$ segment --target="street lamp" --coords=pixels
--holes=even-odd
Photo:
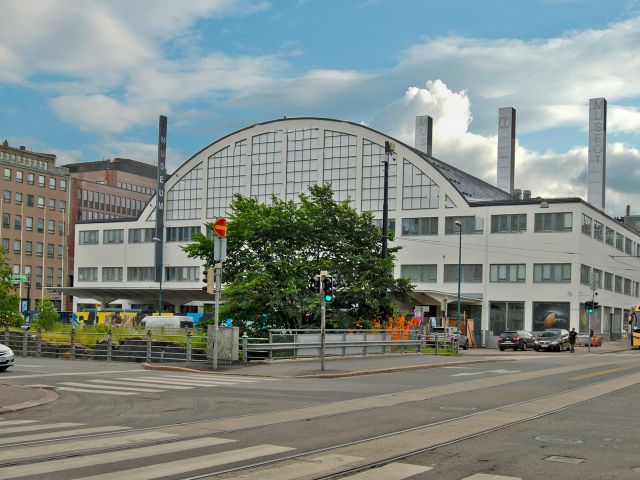
[[[163,274],[162,263],[160,267],[159,282],[158,304],[158,315],[162,314],[162,282]],[[160,248],[162,248],[162,241],[161,239],[157,237],[153,237],[152,240],[160,245]]]
[[[458,272],[457,299],[457,322],[456,322],[458,334],[460,333],[460,327],[461,305],[461,297],[460,293],[461,281],[461,252],[462,230],[462,225],[460,221],[457,220],[453,223],[458,227],[459,233],[459,239]]]
[[[387,257],[388,231],[388,187],[389,165],[389,160],[395,156],[395,143],[385,141],[385,152],[382,160],[384,168],[383,201],[382,238],[382,257],[383,259]]]

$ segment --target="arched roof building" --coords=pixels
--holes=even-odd
[[[256,124],[232,133],[203,148],[180,166],[165,182],[165,208],[163,242],[163,299],[177,310],[202,301],[202,269],[197,259],[188,259],[178,246],[189,241],[193,231],[205,229],[203,224],[223,215],[237,192],[267,203],[273,196],[293,200],[311,184],[331,183],[337,200],[349,199],[356,209],[372,212],[381,225],[383,198],[383,161],[385,141],[396,143],[396,159],[389,166],[389,228],[395,231],[395,243],[401,245],[394,274],[410,277],[415,285],[415,310],[429,316],[441,316],[444,311],[455,312],[457,300],[459,248],[461,244],[461,304],[466,316],[475,319],[476,329],[491,330],[496,335],[506,328],[538,329],[542,326],[584,327],[584,303],[595,295],[590,282],[597,280],[603,291],[597,299],[604,306],[592,320],[598,332],[621,332],[624,310],[639,302],[640,276],[637,270],[640,238],[637,233],[579,198],[550,199],[514,198],[508,193],[374,129],[353,122],[311,117],[282,119]],[[95,303],[154,304],[158,287],[153,276],[156,202],[153,198],[136,221],[77,224],[75,261],[74,307]],[[633,269],[613,257],[626,254]]]

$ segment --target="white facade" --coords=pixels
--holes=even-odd
[[[393,244],[403,246],[398,255],[395,274],[409,276],[416,286],[416,305],[432,305],[439,317],[446,298],[449,316],[455,315],[457,296],[458,247],[461,238],[463,277],[461,284],[462,312],[476,320],[476,329],[491,330],[497,335],[505,327],[538,330],[545,317],[548,325],[588,329],[583,304],[595,294],[589,283],[599,275],[602,286],[595,289],[600,307],[591,318],[595,332],[621,332],[623,311],[638,303],[640,284],[639,235],[621,223],[579,199],[511,200],[509,194],[374,130],[349,122],[315,118],[294,118],[254,125],[229,135],[204,148],[176,170],[166,182],[163,289],[199,289],[203,286],[200,260],[187,258],[180,249],[189,227],[204,230],[204,223],[223,215],[235,192],[268,202],[272,194],[293,200],[311,184],[331,182],[337,199],[350,199],[356,209],[372,211],[378,219],[382,218],[384,143],[388,140],[396,143],[396,160],[389,168],[389,218],[396,235]],[[153,269],[154,243],[147,233],[143,243],[129,243],[130,230],[155,228],[155,200],[151,201],[137,221],[77,224],[76,228],[75,287],[96,288],[158,288],[153,276],[147,278],[145,268]],[[122,243],[104,243],[106,230],[122,230]],[[89,299],[75,298],[74,305],[98,302]],[[107,239],[119,241],[121,234],[107,234]],[[463,232],[460,236],[455,220],[461,221]],[[136,302],[132,299],[122,299],[123,306]],[[81,244],[87,238],[98,244]],[[607,243],[613,233],[613,246]]]

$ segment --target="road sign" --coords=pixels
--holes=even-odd
[[[26,276],[12,276],[11,279],[11,281],[17,282],[20,281],[27,281],[28,279],[28,277]]]
[[[219,218],[214,222],[213,226],[213,230],[218,236],[222,238],[226,238],[227,234],[227,219],[225,218]]]

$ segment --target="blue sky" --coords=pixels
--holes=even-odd
[[[427,114],[434,116],[434,156],[495,184],[497,109],[508,105],[517,109],[516,187],[533,191],[534,196],[586,196],[588,98],[605,97],[609,103],[607,186],[607,211],[621,216],[627,203],[640,214],[640,196],[634,182],[640,175],[640,2],[633,0],[459,0],[440,1],[344,0],[189,0],[102,1],[4,0],[0,28],[0,139],[38,151],[56,153],[61,164],[122,156],[152,163],[156,160],[158,115],[169,117],[168,156],[170,170],[219,137],[254,123],[286,116],[321,116],[361,122],[412,144],[414,115]]]

